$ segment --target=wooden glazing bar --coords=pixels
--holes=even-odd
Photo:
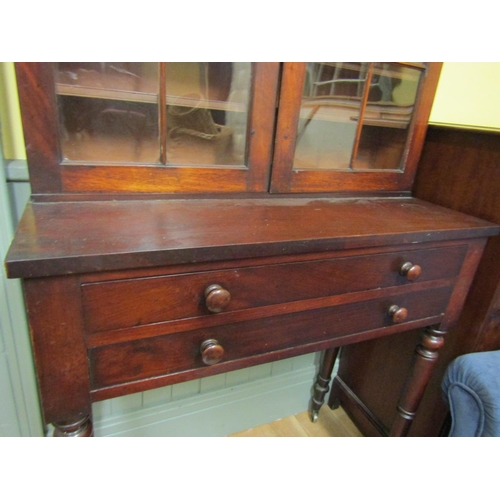
[[[160,78],[159,87],[159,97],[158,101],[159,111],[160,146],[160,161],[162,164],[166,164],[167,158],[167,152],[166,148],[167,134],[166,105],[166,62],[159,62],[159,74]]]
[[[370,89],[370,85],[373,73],[374,65],[375,63],[371,62],[369,65],[367,72],[363,94],[361,103],[360,108],[360,113],[357,127],[356,134],[351,156],[349,167],[350,170],[353,170],[353,166],[356,159],[361,137],[362,130],[365,112],[369,94]]]

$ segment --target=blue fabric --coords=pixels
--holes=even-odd
[[[452,424],[450,432],[450,437],[487,437],[500,436],[500,351],[487,352],[466,354],[457,358],[448,366],[442,382],[442,389],[444,398],[450,409]]]

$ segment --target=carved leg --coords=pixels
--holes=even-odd
[[[438,358],[438,351],[444,344],[444,336],[446,332],[429,327],[424,330],[423,338],[421,342],[417,347],[415,351],[412,367],[397,409],[397,414],[390,432],[390,436],[406,436],[416,413],[426,387]]]
[[[335,361],[339,351],[339,347],[335,348],[327,349],[324,354],[321,366],[314,389],[314,391],[309,410],[311,421],[316,422],[318,418],[318,414],[324,400],[325,396],[329,389],[329,384]]]
[[[54,427],[55,427],[53,435],[55,437],[93,437],[93,428],[92,421],[90,415],[86,415],[81,419],[75,422],[64,422],[54,423]]]

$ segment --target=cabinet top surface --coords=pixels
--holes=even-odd
[[[412,198],[316,199],[306,198],[274,198],[268,199],[156,200],[55,203],[28,203],[6,260],[7,276],[24,278],[224,260],[316,252],[399,244],[411,244],[495,235],[500,231],[497,225]]]

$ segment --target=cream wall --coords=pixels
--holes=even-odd
[[[432,124],[442,124],[461,127],[500,130],[500,62],[476,62],[470,63],[455,62],[451,63],[444,63],[429,121]]]
[[[19,107],[14,64],[10,62],[0,62],[0,110],[1,136],[3,148],[3,157],[8,160],[15,159],[26,159],[26,155]]]

